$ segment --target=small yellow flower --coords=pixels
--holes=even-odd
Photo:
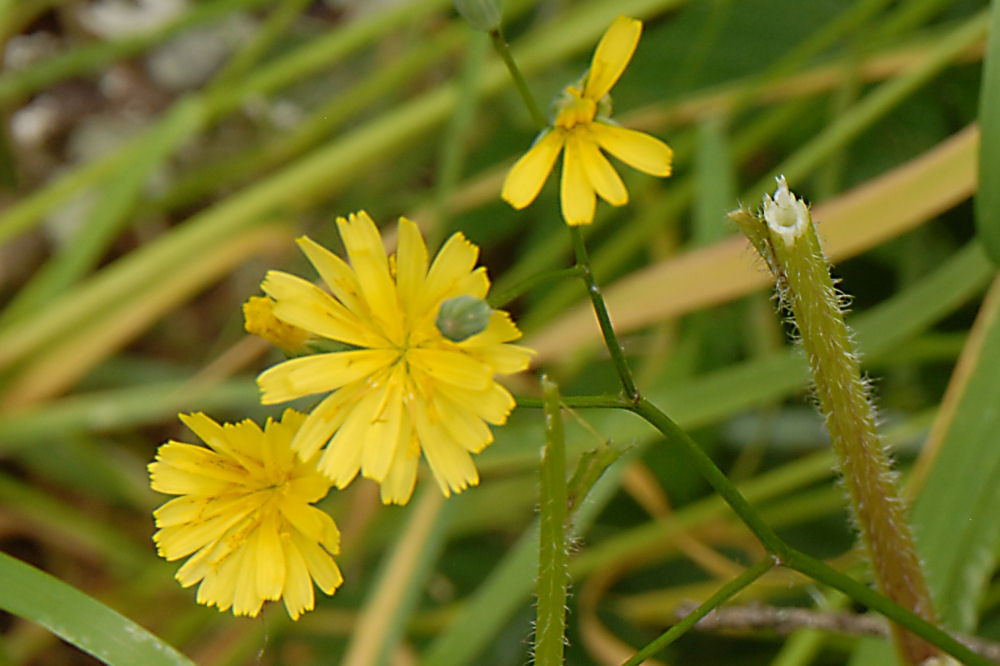
[[[275,317],[273,313],[274,301],[267,297],[254,296],[247,300],[243,306],[245,329],[248,333],[258,336],[277,347],[289,355],[297,355],[307,351],[308,333],[302,329],[285,323]]]
[[[282,599],[292,620],[314,607],[313,581],[326,593],[331,595],[342,582],[342,575],[332,556],[339,552],[339,532],[331,517],[311,504],[326,496],[331,482],[316,471],[315,460],[301,461],[289,445],[306,417],[289,409],[278,423],[269,419],[263,430],[250,420],[222,426],[200,412],[179,417],[208,447],[173,441],[162,444],[149,468],[152,489],[176,496],[153,512],[158,530],[153,537],[160,555],[169,561],[191,556],[175,575],[184,588],[199,583],[197,602],[239,615],[257,616],[265,600]]]
[[[484,330],[446,338],[436,324],[443,303],[463,296],[484,299],[490,285],[484,269],[475,267],[479,249],[458,233],[450,238],[430,265],[426,246],[415,223],[400,218],[397,254],[387,258],[378,229],[365,212],[336,220],[350,264],[304,236],[297,241],[333,295],[307,281],[284,272],[270,271],[261,287],[275,301],[274,314],[278,319],[308,331],[314,340],[347,345],[344,350],[314,354],[282,362],[258,377],[264,404],[280,403],[309,395],[328,393],[312,411],[291,445],[305,459],[323,449],[318,468],[342,488],[359,473],[380,483],[383,503],[407,503],[413,491],[419,459],[422,453],[445,496],[479,482],[470,454],[479,452],[494,439],[487,424],[502,425],[515,404],[511,395],[493,377],[526,369],[532,351],[508,343],[522,335],[504,311],[487,311]]]
[[[563,162],[560,196],[564,219],[568,225],[590,224],[593,219],[597,195],[616,207],[628,202],[628,193],[617,172],[602,153],[602,149],[634,168],[656,176],[666,177],[671,174],[672,150],[660,140],[641,132],[620,127],[608,118],[604,108],[610,109],[608,93],[623,73],[637,46],[642,28],[640,21],[620,15],[609,27],[595,50],[589,70],[580,84],[567,86],[558,105],[558,112],[554,125],[540,133],[529,151],[514,164],[503,185],[501,197],[516,209],[525,208],[536,198],[559,156],[563,152]]]

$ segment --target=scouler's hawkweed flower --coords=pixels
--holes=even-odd
[[[181,420],[204,441],[207,447],[172,441],[162,444],[149,468],[152,489],[176,496],[153,512],[158,530],[153,537],[160,555],[169,561],[191,556],[175,575],[184,588],[199,583],[197,601],[239,615],[257,616],[264,601],[282,598],[292,620],[314,607],[313,580],[326,594],[332,594],[343,580],[332,555],[339,552],[339,532],[331,517],[311,504],[326,496],[331,482],[316,470],[315,460],[302,461],[289,446],[305,417],[300,413],[287,409],[279,423],[269,419],[263,430],[250,420],[222,426],[201,413],[180,416]]]
[[[519,372],[527,367],[531,351],[508,343],[521,335],[505,311],[487,310],[483,325],[470,335],[443,334],[436,323],[444,303],[458,303],[461,311],[472,311],[457,298],[484,299],[490,285],[484,269],[475,267],[479,249],[458,232],[447,241],[430,266],[426,246],[415,223],[400,218],[397,254],[387,258],[377,227],[364,211],[336,221],[350,264],[304,236],[297,241],[331,293],[299,277],[277,271],[269,272],[261,287],[275,302],[273,313],[280,320],[307,331],[314,344],[326,341],[331,351],[290,359],[263,372],[258,379],[264,404],[280,403],[309,395],[328,393],[310,413],[291,445],[305,459],[322,450],[318,468],[342,488],[359,473],[380,483],[383,502],[406,503],[413,492],[421,452],[445,496],[479,482],[470,454],[479,452],[493,440],[488,424],[503,425],[515,402],[509,392],[494,380],[495,375]]]
[[[590,224],[593,219],[597,194],[612,205],[621,206],[628,202],[628,193],[619,175],[602,153],[602,149],[635,168],[656,176],[667,177],[671,172],[672,150],[660,140],[641,132],[620,127],[610,120],[610,101],[607,94],[623,73],[636,48],[642,29],[641,21],[622,16],[617,18],[604,34],[594,53],[589,71],[579,83],[567,87],[557,105],[558,112],[553,126],[544,130],[536,139],[530,150],[518,160],[508,174],[502,189],[502,198],[518,209],[526,207],[536,198],[561,152],[563,157],[560,197],[564,219],[568,225]]]

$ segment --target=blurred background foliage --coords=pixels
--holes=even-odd
[[[272,266],[311,275],[291,241],[302,233],[339,250],[332,217],[362,209],[386,224],[403,214],[417,220],[434,244],[459,229],[482,247],[482,259],[499,291],[543,271],[570,266],[572,254],[553,183],[522,213],[498,199],[503,173],[533,139],[531,122],[485,36],[468,30],[446,0],[2,0],[0,202],[0,550],[109,605],[201,664],[522,664],[530,661],[537,460],[543,436],[541,411],[521,407],[478,460],[482,484],[443,503],[426,478],[407,508],[382,508],[374,485],[361,479],[323,503],[343,529],[343,588],[294,625],[278,606],[251,621],[199,607],[153,550],[151,510],[163,500],[148,489],[145,466],[165,438],[191,439],[174,417],[178,411],[204,410],[219,420],[264,419],[253,378],[279,355],[243,333],[240,306]],[[635,58],[613,92],[617,121],[661,136],[677,151],[673,178],[623,172],[633,200],[620,210],[602,204],[587,236],[597,276],[644,390],[699,441],[791,544],[863,578],[819,418],[810,407],[804,369],[769,299],[768,279],[724,217],[740,200],[754,206],[779,172],[811,203],[841,288],[853,298],[851,317],[887,432],[914,505],[913,520],[942,618],[950,628],[1000,641],[1000,585],[994,579],[998,530],[1000,331],[993,267],[976,240],[972,198],[977,186],[977,117],[989,15],[982,0],[816,0],[802,4],[772,0],[507,0],[504,31],[537,99],[549,100],[585,69],[594,44],[616,14],[642,17],[646,27]],[[622,453],[574,516],[567,664],[617,664],[763,553],[678,454],[630,415],[578,409],[567,416],[570,471],[582,451],[616,449]],[[837,633],[769,621],[765,610],[778,605],[847,612],[863,610],[798,575],[780,571],[763,578],[734,601],[749,617],[690,633],[658,657],[661,664],[889,664],[882,640],[858,636],[853,612]],[[5,559],[0,664],[87,664],[95,660],[43,628],[113,662],[132,663],[122,618],[103,618],[52,578],[36,581]],[[565,395],[615,392],[617,385],[579,282],[538,285],[509,306]],[[56,607],[75,610],[85,637],[45,615]],[[516,395],[538,395],[533,374],[511,382]]]

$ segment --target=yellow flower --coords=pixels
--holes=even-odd
[[[306,280],[278,271],[269,272],[261,287],[276,303],[273,314],[284,322],[307,330],[314,339],[349,345],[348,350],[314,354],[282,362],[258,377],[264,404],[280,403],[309,395],[329,393],[312,411],[291,445],[305,459],[323,449],[318,468],[342,488],[359,473],[380,483],[383,503],[407,503],[415,485],[418,460],[422,452],[445,497],[479,481],[470,453],[479,453],[494,438],[487,424],[502,425],[515,403],[510,393],[494,380],[495,375],[517,372],[526,368],[532,351],[508,343],[521,335],[505,311],[489,311],[485,329],[461,339],[445,337],[435,324],[443,303],[464,296],[485,299],[490,283],[483,268],[475,268],[479,249],[458,232],[446,242],[429,268],[427,249],[416,225],[403,217],[399,221],[397,254],[387,258],[377,227],[365,212],[336,220],[351,265],[305,236],[297,241],[333,295]]]
[[[261,338],[274,345],[289,355],[296,355],[307,351],[308,333],[302,329],[286,324],[275,317],[273,313],[274,301],[267,297],[254,296],[247,300],[242,307],[243,311],[246,331]]]
[[[560,195],[564,219],[569,226],[592,223],[596,202],[595,193],[612,205],[621,206],[628,202],[628,193],[617,172],[602,153],[602,149],[634,168],[656,176],[665,177],[671,174],[672,149],[652,136],[616,125],[607,117],[610,107],[607,94],[623,73],[636,48],[642,29],[641,21],[620,16],[609,27],[595,50],[589,70],[580,84],[567,86],[558,105],[558,112],[554,125],[540,133],[529,151],[514,164],[503,185],[501,197],[518,210],[526,207],[536,198],[561,152],[563,161]]]
[[[257,616],[265,600],[283,599],[288,613],[294,619],[314,606],[313,580],[326,593],[331,595],[342,582],[342,575],[331,555],[339,553],[339,532],[331,516],[310,504],[325,497],[331,482],[315,470],[315,460],[301,461],[289,445],[306,416],[288,409],[279,423],[269,419],[263,431],[252,421],[221,425],[200,412],[179,417],[210,448],[170,440],[159,448],[155,462],[148,465],[153,490],[176,496],[153,512],[158,530],[153,537],[160,555],[169,561],[191,556],[175,575],[184,588],[198,583],[197,602],[239,615]]]

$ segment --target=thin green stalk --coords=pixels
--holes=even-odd
[[[565,438],[558,386],[544,374],[541,379],[545,406],[545,427],[546,441],[539,470],[540,519],[539,526],[539,555],[534,656],[535,663],[541,666],[562,666],[565,638],[565,619],[569,577],[566,531],[567,521],[567,492]]]
[[[548,121],[537,105],[515,61],[508,45],[502,34],[501,30],[497,28],[489,32],[490,38],[496,51],[503,61],[536,127],[540,131],[549,126]]]
[[[488,301],[492,307],[502,307],[540,284],[559,280],[565,277],[577,277],[582,275],[582,268],[577,265],[572,267],[543,272],[530,277],[500,292],[497,292],[489,297]]]
[[[853,599],[881,613],[917,636],[966,663],[985,666],[989,662],[928,621],[899,604],[818,560],[788,546],[759,515],[738,490],[692,438],[656,407],[643,398],[630,409],[659,430],[671,443],[680,445],[701,474],[755,535],[768,552],[775,556],[779,563],[849,595]]]
[[[783,565],[840,591],[846,594],[856,601],[880,613],[897,624],[949,654],[968,666],[989,666],[992,662],[979,655],[950,635],[897,603],[841,572],[812,557],[798,551],[791,550],[782,561]]]
[[[689,630],[700,620],[713,610],[721,605],[778,565],[777,561],[769,557],[761,560],[734,579],[722,587],[715,593],[662,635],[644,647],[624,663],[623,666],[637,666],[670,644]]]
[[[622,399],[620,395],[584,395],[563,397],[561,401],[562,405],[569,408],[599,408],[622,409],[630,409],[630,404]],[[516,398],[518,407],[539,408],[544,407],[544,398],[520,396]]]
[[[661,432],[670,443],[681,446],[690,461],[696,469],[732,509],[754,534],[766,549],[783,561],[785,557],[791,550],[764,521],[735,486],[695,441],[668,416],[645,398],[641,398],[629,408]]]
[[[625,358],[624,351],[616,335],[607,307],[600,290],[597,285],[590,267],[589,259],[580,228],[576,226],[569,226],[576,257],[576,262],[581,271],[581,277],[585,284],[599,323],[605,343],[620,379],[626,398],[634,403],[638,403],[641,397],[634,378]]]

